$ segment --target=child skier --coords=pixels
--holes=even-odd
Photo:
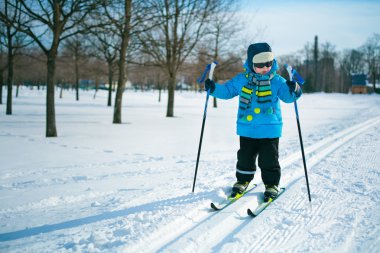
[[[278,153],[279,138],[282,132],[282,119],[279,99],[287,103],[291,103],[298,99],[302,93],[300,86],[295,81],[287,81],[275,72],[279,68],[270,46],[266,43],[256,43],[249,46],[247,52],[247,59],[244,65],[244,73],[239,74],[224,84],[225,85],[218,84],[208,78],[205,83],[205,89],[210,90],[210,94],[216,98],[225,99],[230,99],[239,95],[239,105],[237,119],[237,133],[240,137],[240,148],[237,153],[236,175],[237,181],[233,186],[232,190],[232,194],[243,193],[253,179],[256,171],[256,158],[258,158],[258,166],[260,167],[262,180],[265,186],[264,201],[266,202],[271,198],[273,199],[277,197],[279,190],[278,186],[280,181],[281,171]]]

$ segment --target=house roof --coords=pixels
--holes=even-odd
[[[360,85],[365,86],[367,83],[367,76],[364,74],[354,74],[352,75],[351,76],[351,84],[354,85]]]

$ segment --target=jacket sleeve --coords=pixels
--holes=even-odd
[[[279,75],[277,80],[279,87],[278,93],[278,97],[284,102],[287,103],[291,103],[299,99],[299,98],[302,94],[302,90],[300,90],[300,92],[298,96],[293,92],[290,91],[289,87],[286,83],[286,79],[280,76]]]
[[[224,84],[220,84],[216,83],[214,92],[210,94],[213,96],[220,99],[230,99],[234,97],[239,95],[242,87],[247,81],[243,74],[238,74],[233,78],[228,81]]]

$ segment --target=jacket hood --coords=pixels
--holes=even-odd
[[[250,60],[249,65],[249,66],[253,71],[253,63],[263,63],[271,61],[274,59],[274,55],[271,48],[269,44],[265,42],[262,42],[258,43],[250,44],[247,50],[247,59]]]

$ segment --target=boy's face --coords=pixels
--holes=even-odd
[[[260,63],[253,63],[254,69],[255,72],[259,74],[264,75],[270,71],[272,67],[273,63],[273,61],[268,61],[270,62]]]
[[[259,74],[264,75],[270,71],[272,67],[272,66],[269,67],[265,66],[260,68],[258,67],[254,67],[254,71]]]

